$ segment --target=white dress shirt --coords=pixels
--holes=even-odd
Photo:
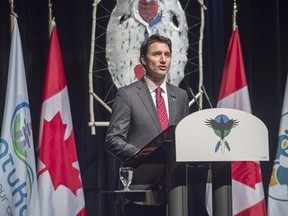
[[[152,98],[155,106],[157,110],[156,101],[156,89],[157,87],[161,87],[162,91],[162,96],[164,99],[166,109],[168,117],[169,120],[169,111],[168,100],[166,84],[166,77],[165,80],[160,86],[158,86],[152,81],[147,77],[145,75],[144,78],[147,84]]]

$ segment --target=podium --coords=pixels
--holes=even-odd
[[[178,124],[175,132],[176,134],[176,160],[188,162],[195,161],[269,161],[268,130],[262,121],[253,115],[246,112],[234,109],[222,108],[215,108],[213,109],[207,109],[193,113],[185,118]]]
[[[185,162],[188,164],[192,162],[221,162],[242,161],[269,161],[268,130],[262,121],[251,114],[239,110],[224,108],[213,108],[199,111],[189,115],[181,121],[180,121],[175,130],[176,158],[176,162]],[[232,209],[227,205],[233,201],[230,200],[229,194],[222,193],[220,194],[216,194],[216,211],[214,207],[214,215],[219,216],[231,215]],[[227,213],[222,210],[227,207]]]
[[[246,161],[265,161],[269,160],[268,136],[268,131],[263,122],[256,117],[248,113],[234,109],[218,108],[202,110],[191,114],[181,120],[177,126],[171,126],[145,146],[124,164],[126,166],[138,167],[145,163],[155,163],[164,164],[165,168],[165,175],[164,177],[166,197],[157,203],[148,203],[153,204],[167,205],[167,216],[190,216],[189,209],[189,203],[191,199],[191,192],[189,188],[191,185],[191,170],[208,170],[211,163],[215,162]],[[156,188],[150,189],[152,194]],[[147,194],[147,190],[144,189],[143,193]],[[147,203],[147,200],[142,201]]]

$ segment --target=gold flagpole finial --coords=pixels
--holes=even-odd
[[[11,35],[14,27],[14,20],[15,16],[17,19],[17,15],[14,10],[14,0],[9,0],[10,6],[10,29]]]
[[[49,33],[49,38],[51,35],[52,27],[51,29],[52,25],[52,4],[51,0],[48,0],[48,23]]]
[[[237,16],[237,12],[238,12],[236,0],[234,0],[233,13],[233,29],[234,31],[237,25],[237,19],[236,21]]]

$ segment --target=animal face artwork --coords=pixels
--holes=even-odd
[[[269,191],[269,195],[271,199],[276,200],[280,202],[283,202],[283,204],[286,204],[288,200],[288,185],[287,181],[288,177],[288,131],[286,130],[285,129],[285,133],[279,136],[278,139],[278,148],[277,150],[273,168],[271,178],[269,185],[270,186]]]
[[[140,62],[140,47],[143,41],[149,36],[156,33],[171,39],[172,43],[172,58],[170,70],[167,76],[167,81],[177,86],[184,77],[184,71],[187,61],[187,51],[189,46],[188,35],[188,28],[185,14],[178,0],[117,0],[117,3],[111,14],[107,28],[106,39],[106,58],[109,72],[111,75],[113,82],[117,88],[128,85],[144,76],[145,72]]]

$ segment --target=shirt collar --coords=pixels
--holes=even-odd
[[[151,92],[155,91],[158,86],[152,81],[148,78],[149,77],[144,76],[144,79],[147,84],[148,87],[150,92]],[[162,92],[167,93],[166,81],[166,77],[164,81],[160,86],[162,88]]]

